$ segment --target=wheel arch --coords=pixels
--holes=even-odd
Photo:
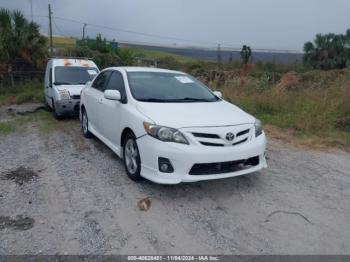
[[[131,128],[127,127],[126,126],[123,130],[122,135],[121,133],[121,138],[120,143],[121,147],[124,147],[125,138],[128,133],[132,133],[136,138],[135,134]]]

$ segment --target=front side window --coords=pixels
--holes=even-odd
[[[92,87],[103,92],[105,90],[105,86],[107,81],[110,74],[110,72],[109,71],[106,71],[102,72],[97,76],[92,85]]]
[[[173,102],[177,103],[186,102],[213,102],[221,100],[213,94],[206,86],[194,78],[188,75],[171,73],[155,72],[129,72],[128,77],[131,93],[136,100],[147,102]]]
[[[121,95],[122,101],[126,101],[126,96],[124,82],[123,76],[118,72],[113,72],[110,78],[106,87],[106,90],[117,90],[119,91]]]
[[[84,85],[89,81],[97,74],[97,69],[95,68],[81,67],[72,67],[59,66],[55,67],[55,85],[75,85],[79,84]]]

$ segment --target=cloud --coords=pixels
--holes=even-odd
[[[70,21],[66,21],[57,18],[65,18],[114,28],[143,33],[139,34],[87,25],[87,34],[93,38],[97,33],[101,33],[108,38],[126,41],[135,41],[165,44],[213,46],[219,43],[236,47],[248,44],[255,48],[268,48],[301,50],[303,43],[313,39],[316,33],[333,32],[337,33],[344,32],[350,27],[347,10],[350,10],[350,2],[346,0],[331,1],[323,0],[218,0],[214,1],[202,0],[98,0],[62,0],[58,1],[32,0],[35,19],[41,26],[43,32],[48,32],[48,23],[47,14],[47,4],[51,1],[54,17],[53,32],[58,35],[81,37],[83,25]],[[2,6],[11,9],[21,9],[30,19],[30,0],[2,0]],[[164,36],[157,37],[148,35]]]

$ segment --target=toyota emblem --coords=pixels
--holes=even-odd
[[[234,137],[235,137],[233,133],[230,132],[226,134],[226,140],[231,141],[233,141]]]

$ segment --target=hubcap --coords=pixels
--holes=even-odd
[[[85,135],[86,134],[88,130],[88,121],[86,115],[86,113],[84,112],[82,117],[83,119],[82,123],[83,127],[83,131]]]
[[[138,154],[136,145],[133,139],[129,139],[126,143],[125,148],[125,161],[127,169],[129,173],[134,174],[137,170],[138,166],[137,164],[137,160]]]

